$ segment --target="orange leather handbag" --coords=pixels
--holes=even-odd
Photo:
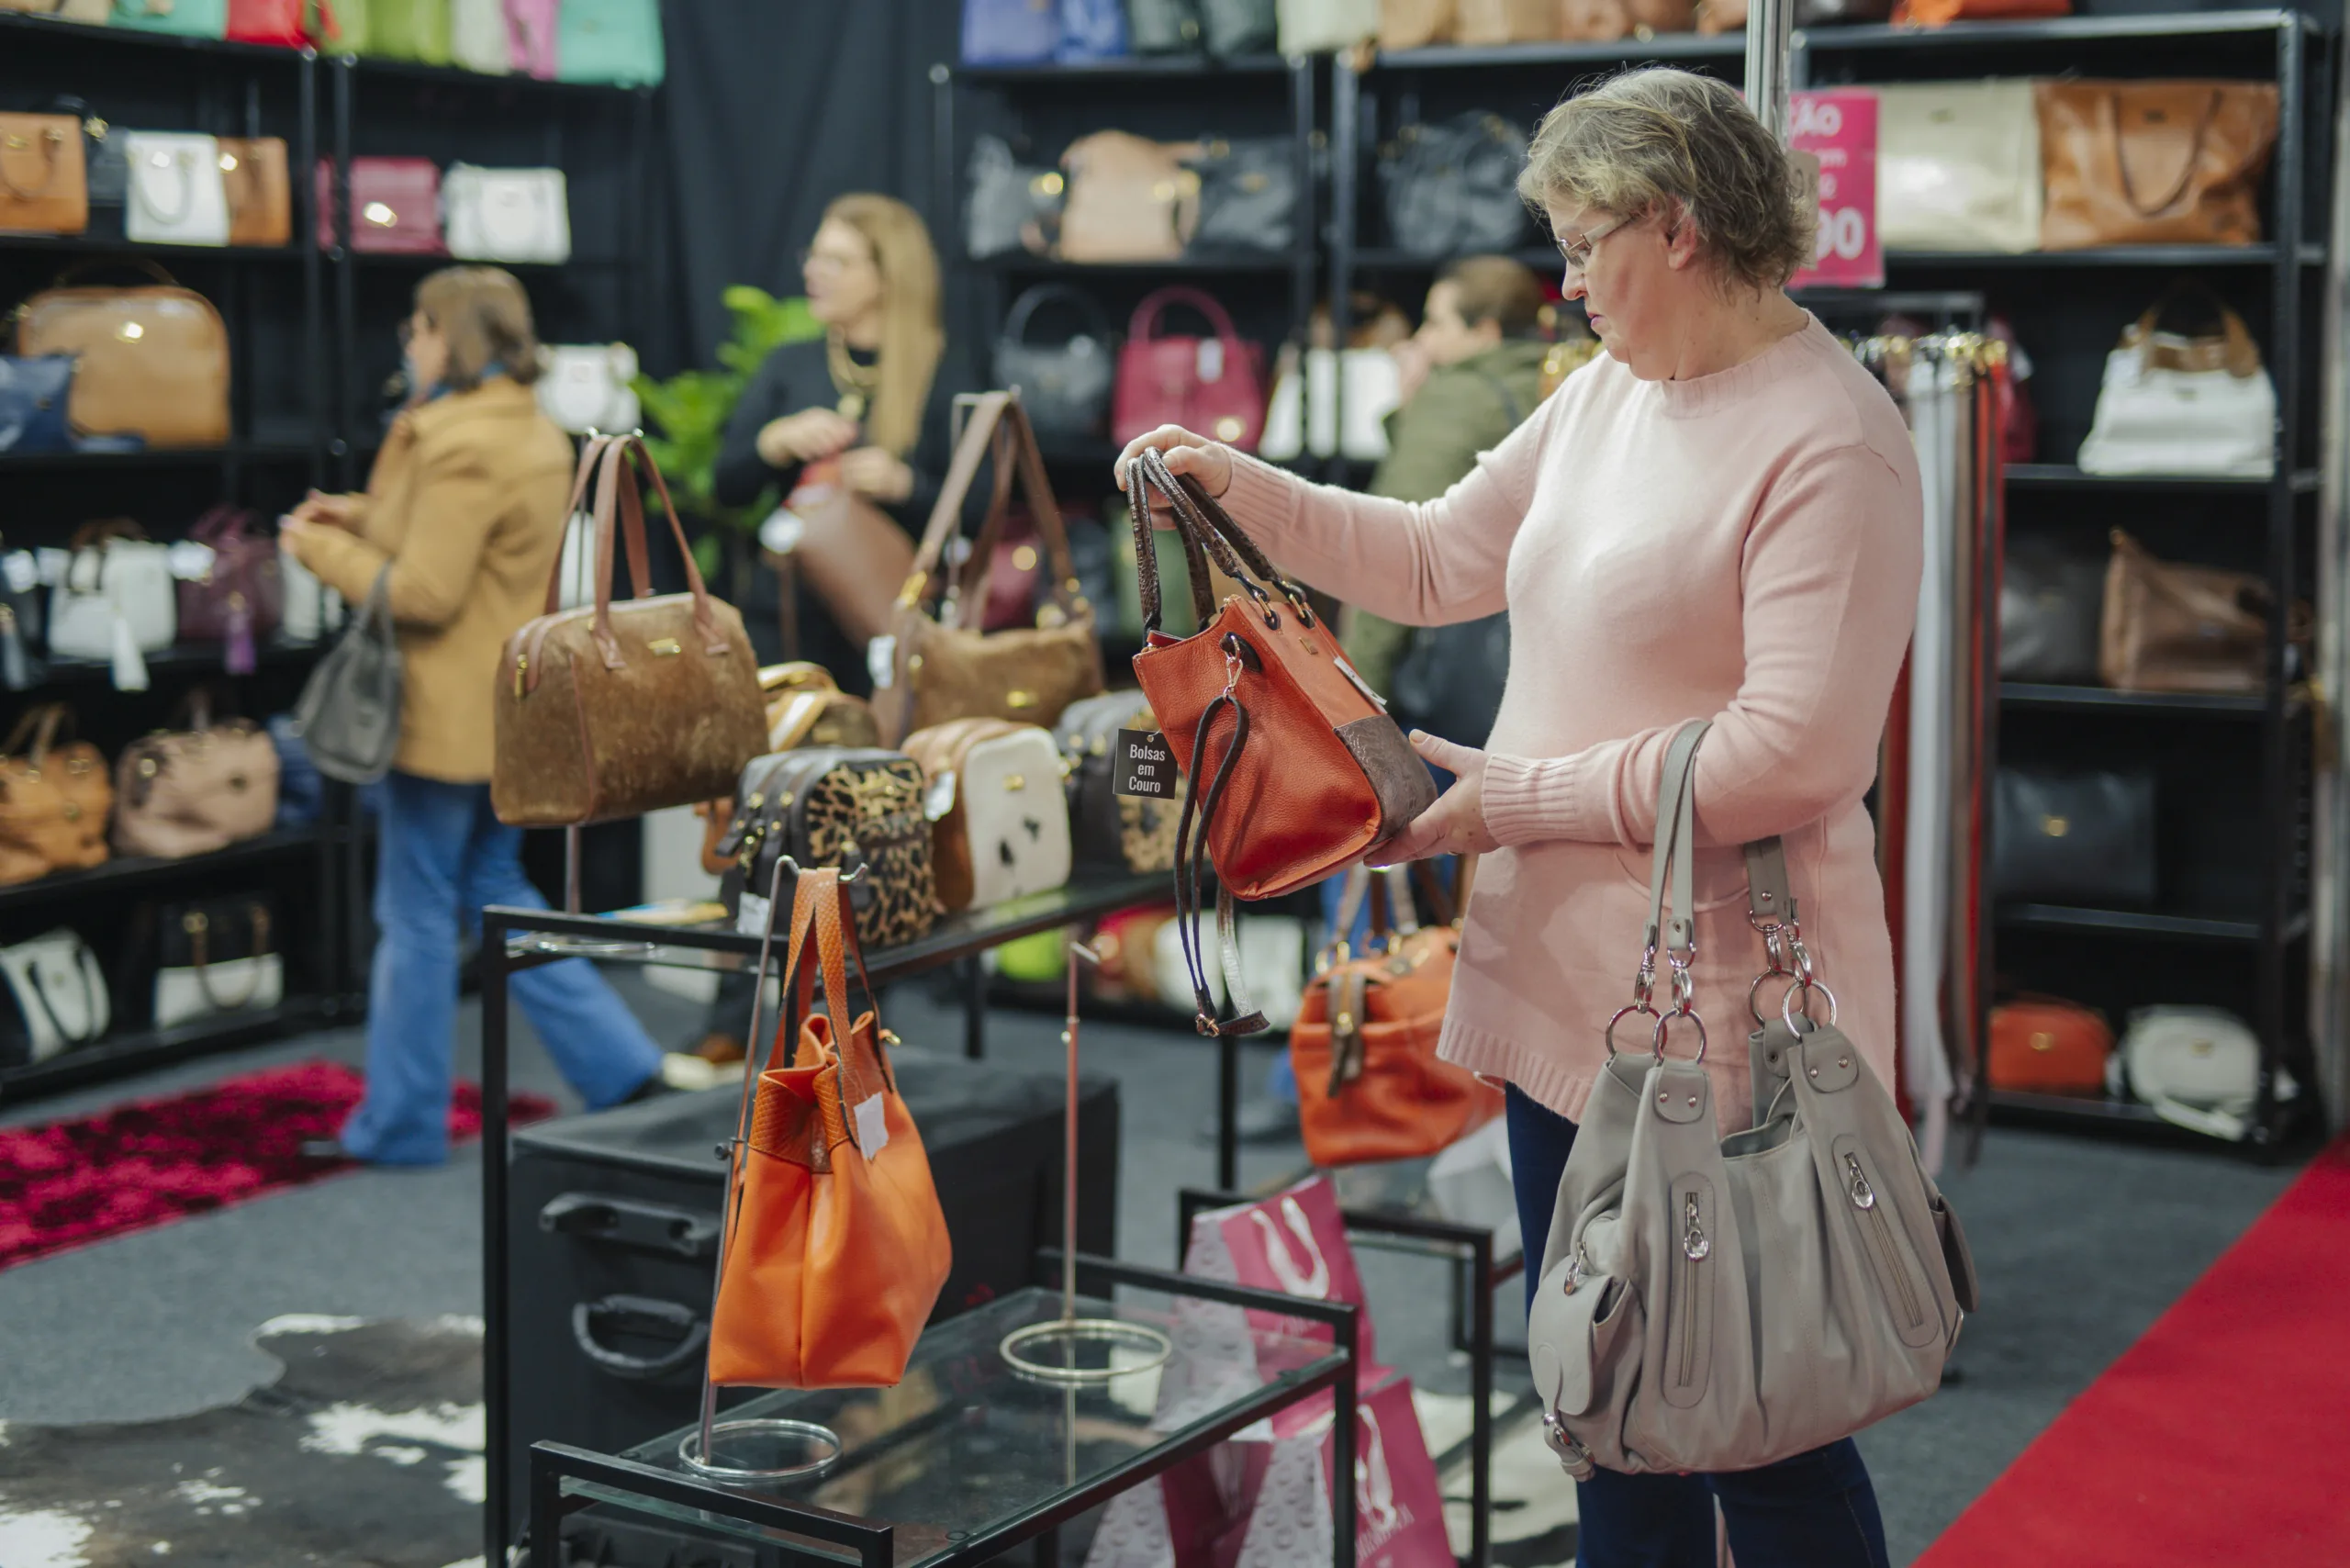
[[[949,1272],[952,1249],[923,1143],[878,1047],[883,1036],[870,1010],[843,1027],[849,999],[845,956],[853,950],[864,980],[848,892],[836,868],[806,868],[795,879],[782,991],[788,1005],[767,1069],[747,1081],[730,1176],[730,1209],[710,1338],[709,1377],[713,1384],[793,1388],[880,1387],[897,1383]],[[823,975],[823,1011],[811,1006],[817,968]]]
[[[2105,1092],[2107,1062],[2114,1047],[2114,1035],[2100,1014],[2078,1004],[2053,998],[2026,997],[1994,1008],[1990,1016],[1989,1081],[1996,1089],[2065,1094],[2100,1094]]]
[[[1463,1068],[1438,1059],[1436,1049],[1456,962],[1458,933],[1441,889],[1428,874],[1421,884],[1438,924],[1409,931],[1391,916],[1391,902],[1410,897],[1397,872],[1374,873],[1359,865],[1349,869],[1336,926],[1341,935],[1323,955],[1291,1033],[1290,1050],[1299,1094],[1302,1133],[1310,1160],[1321,1168],[1432,1156],[1503,1111],[1503,1094]],[[1367,891],[1374,951],[1351,958],[1344,938]]]
[[[1268,1026],[1240,989],[1232,900],[1269,898],[1316,881],[1399,833],[1437,798],[1431,775],[1297,587],[1282,578],[1247,533],[1192,479],[1174,476],[1156,451],[1144,451],[1126,469],[1147,643],[1132,667],[1189,781],[1178,826],[1175,889],[1202,1034],[1251,1033]],[[1199,631],[1181,640],[1165,635],[1150,518],[1152,492],[1166,498],[1182,542]],[[1235,1018],[1219,1025],[1206,976],[1198,908],[1201,844],[1216,869],[1218,924]],[[1209,562],[1239,584],[1219,609],[1211,602]]]

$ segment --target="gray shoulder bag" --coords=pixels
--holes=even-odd
[[[380,571],[358,613],[308,680],[295,707],[296,722],[313,764],[322,775],[351,784],[368,784],[382,778],[391,767],[399,738],[403,668],[388,606],[388,579],[392,566],[387,563]]]
[[[1923,1169],[1895,1103],[1835,1023],[1835,1003],[1803,946],[1778,839],[1747,845],[1751,922],[1763,935],[1770,964],[1750,990],[1750,1012],[1766,980],[1786,977],[1780,1010],[1751,1036],[1758,1125],[1720,1139],[1704,1068],[1705,1025],[1693,1009],[1695,756],[1707,724],[1695,721],[1675,736],[1663,770],[1645,951],[1631,1002],[1609,1022],[1609,1058],[1595,1086],[1562,1180],[1529,1325],[1531,1363],[1550,1444],[1577,1480],[1599,1467],[1624,1473],[1735,1471],[1768,1464],[1849,1435],[1932,1394],[1977,1288],[1960,1226]],[[1617,1027],[1636,1017],[1651,1021],[1651,1051],[1616,1051]],[[1684,1019],[1696,1037],[1695,1058],[1666,1056],[1667,1035]],[[1671,989],[1662,1012],[1652,998],[1661,937]],[[1815,996],[1827,998],[1828,1022],[1811,1017]]]

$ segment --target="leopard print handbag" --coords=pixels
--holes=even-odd
[[[924,780],[920,766],[903,754],[873,748],[810,747],[756,757],[743,770],[729,827],[718,848],[732,863],[722,880],[722,894],[730,913],[739,917],[745,888],[765,898],[772,888],[778,856],[788,855],[802,868],[826,866],[866,873],[847,886],[861,939],[873,950],[896,946],[925,936],[941,913],[934,890],[931,825],[924,812]],[[787,874],[782,895],[788,896],[794,883]]]

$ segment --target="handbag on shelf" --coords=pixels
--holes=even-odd
[[[962,0],[960,59],[966,66],[1044,63],[1052,60],[1062,43],[1063,27],[1059,0]]]
[[[1125,690],[1082,699],[1070,704],[1056,724],[1056,737],[1061,755],[1076,867],[1133,875],[1171,870],[1181,798],[1162,800],[1121,795],[1114,790],[1113,752],[1122,729],[1151,734],[1158,728],[1146,699],[1136,690]]]
[[[22,356],[76,355],[67,416],[77,437],[138,435],[149,447],[209,447],[226,445],[230,434],[229,402],[230,366],[227,330],[221,317],[204,296],[179,286],[162,268],[142,262],[86,263],[69,270],[56,286],[30,296],[17,311],[16,353]],[[69,281],[102,266],[134,266],[158,280],[155,286],[116,287],[73,286]]]
[[[460,162],[451,164],[442,181],[446,247],[453,258],[509,263],[561,263],[570,259],[571,241],[565,174],[558,168],[487,168]]]
[[[11,9],[48,16],[53,19],[88,26],[105,26],[109,24],[114,0],[0,0],[0,10]]]
[[[1198,0],[1203,42],[1209,56],[1221,59],[1272,54],[1277,48],[1278,22],[1276,0]]]
[[[1058,168],[1020,163],[1008,142],[995,136],[976,138],[967,175],[970,193],[965,206],[965,247],[970,259],[982,260],[1022,251],[1044,256],[1054,249],[1063,201],[1065,177]]]
[[[658,0],[562,0],[558,16],[557,78],[565,81],[641,86],[658,85],[666,74],[666,57]]]
[[[1381,55],[1422,49],[1451,41],[1457,13],[1457,0],[1380,0],[1376,46]]]
[[[0,991],[8,1004],[0,1010],[0,1068],[29,1066],[49,1059],[75,1046],[85,1045],[104,1036],[111,1025],[111,1002],[104,973],[87,945],[72,929],[61,927],[31,939],[0,948]]]
[[[1812,1018],[1809,959],[1774,1019],[1751,1037],[1756,1126],[1725,1138],[1718,1129],[1710,1078],[1702,1063],[1666,1046],[1696,1051],[1703,1029],[1681,984],[1696,951],[1695,755],[1709,725],[1698,720],[1676,734],[1663,767],[1651,874],[1649,945],[1606,1060],[1579,1124],[1532,1298],[1528,1339],[1548,1441],[1570,1476],[1587,1480],[1597,1465],[1626,1473],[1752,1469],[1842,1438],[1933,1394],[1978,1289],[1958,1222],[1923,1167],[1898,1106],[1833,1018]],[[1794,910],[1779,840],[1748,844],[1749,913],[1780,974],[1781,913]],[[1673,1001],[1652,996],[1660,946],[1673,978]]]
[[[298,50],[319,45],[322,50],[339,41],[341,35],[330,0],[229,0],[224,37],[232,41]]]
[[[284,998],[283,959],[277,944],[280,932],[270,900],[262,894],[164,905],[158,913],[155,936],[158,965],[152,984],[152,1025],[164,1030],[231,1013],[263,1013],[281,1005]]]
[[[61,870],[86,869],[105,863],[110,857],[106,835],[114,796],[105,759],[94,744],[72,738],[73,714],[66,703],[46,703],[28,709],[19,718],[0,751],[0,885],[16,885]]]
[[[837,871],[821,868],[798,878],[789,909],[778,1029],[764,1062],[745,1074],[736,1137],[730,1145],[729,1198],[720,1282],[710,1321],[708,1378],[716,1386],[873,1388],[896,1384],[951,1270],[952,1247],[919,1132],[897,1091],[874,1010],[853,1015],[847,968],[852,958],[864,981],[863,929]],[[778,926],[763,924],[762,971]],[[822,969],[821,1011],[812,983]]]
[[[821,867],[859,875],[845,886],[861,928],[877,948],[897,947],[927,935],[937,917],[931,825],[924,811],[925,788],[920,765],[901,753],[887,750],[811,746],[754,759],[744,769],[719,853],[732,863],[722,883],[722,897],[743,930],[756,931],[767,918],[765,904],[779,857],[787,856],[805,872]]]
[[[2052,251],[2128,244],[2252,245],[2261,239],[2260,186],[2278,134],[2279,95],[2274,82],[2198,80],[2109,81],[2060,78],[2034,83],[2045,189],[2041,246]]]
[[[1113,413],[1112,438],[1121,445],[1163,424],[1180,425],[1245,451],[1254,451],[1263,436],[1268,402],[1264,352],[1260,344],[1242,340],[1222,304],[1200,290],[1177,286],[1154,292],[1136,305],[1119,359]],[[1210,330],[1206,337],[1161,335],[1158,329],[1168,308],[1186,306],[1207,319]]]
[[[364,19],[352,29],[359,40],[346,47],[374,56],[434,65],[451,64],[452,0],[364,0],[353,7]]]
[[[1072,700],[1102,690],[1102,669],[1092,607],[1080,593],[1064,523],[1024,409],[1009,393],[989,392],[957,403],[969,410],[932,516],[890,617],[890,679],[876,690],[875,707],[889,742],[950,719],[986,716],[1050,726]],[[1036,610],[1034,626],[990,633],[979,629],[987,605],[984,588],[1016,481],[1042,540],[1049,574],[1047,601]],[[965,499],[985,457],[994,465],[995,493],[957,588],[934,619],[930,607],[934,594],[945,588],[946,545],[958,532]]]
[[[46,613],[39,560],[31,551],[0,551],[0,687],[12,691],[30,690],[47,678],[46,661],[39,656],[43,644]]]
[[[440,170],[431,160],[420,158],[361,156],[349,160],[347,179],[349,244],[355,252],[444,255],[441,224]],[[336,246],[333,163],[322,158],[317,164],[316,180],[319,245],[330,250]]]
[[[1285,58],[1343,51],[1379,34],[1382,17],[1381,0],[1279,0],[1277,6],[1277,51]]]
[[[2109,1092],[2132,1096],[2174,1125],[2228,1141],[2241,1142],[2248,1135],[2257,1098],[2262,1053],[2257,1036],[2239,1016],[2220,1008],[2170,1005],[2144,1008],[2132,1014],[2120,1048],[2111,1056],[2106,1082]],[[2300,1087],[2280,1065],[2272,1087],[2278,1103],[2297,1098]]]
[[[173,711],[185,729],[153,734],[130,744],[117,759],[113,845],[118,855],[181,858],[212,852],[271,831],[275,812],[279,765],[274,746],[262,727],[244,718],[212,722],[209,695],[199,688],[182,700]]]
[[[343,626],[346,609],[340,594],[330,589],[297,558],[281,537],[279,544],[279,574],[283,592],[282,633],[290,643],[311,644]]]
[[[111,25],[216,39],[226,37],[229,0],[114,0]]]
[[[1561,0],[1554,37],[1571,41],[1614,41],[1633,36],[1645,40],[1662,33],[1691,31],[1696,25],[1697,6],[1689,0]]]
[[[2016,79],[1888,84],[1873,88],[1878,98],[1877,188],[1879,232],[1887,250],[2029,252],[2040,247],[2042,223],[2042,144],[2031,81]]]
[[[541,374],[532,388],[542,410],[560,428],[574,434],[631,431],[642,423],[642,406],[632,384],[640,369],[636,352],[625,342],[603,344],[546,345],[541,349]]]
[[[0,454],[19,454],[59,453],[72,450],[74,444],[68,416],[75,357],[68,353],[25,357],[0,356]]]
[[[1954,21],[2009,21],[2052,18],[2073,14],[2071,0],[1897,0],[1892,18],[1895,25],[1930,28],[1944,27]]]
[[[1320,957],[1290,1033],[1289,1050],[1298,1089],[1300,1126],[1309,1159],[1317,1168],[1431,1157],[1501,1113],[1504,1096],[1467,1070],[1438,1059],[1436,1049],[1450,990],[1458,944],[1450,904],[1427,861],[1415,864],[1429,899],[1433,924],[1423,928],[1405,919],[1412,910],[1412,875],[1400,867],[1375,873],[1359,863],[1347,868],[1334,930],[1339,934]],[[1344,937],[1368,898],[1372,950],[1352,955]]]
[[[1389,454],[1386,418],[1400,406],[1400,368],[1392,351],[1384,348],[1298,349],[1294,343],[1283,345],[1279,355],[1259,454],[1275,462],[1288,461],[1308,452],[1322,457],[1342,454],[1356,461],[1376,462]]]
[[[2024,997],[1991,1009],[1986,1082],[2001,1091],[2080,1095],[2102,1095],[2114,1043],[2112,1030],[2098,1011],[2056,998]]]
[[[2160,330],[2164,314],[2182,295],[2175,289],[2125,329],[2119,344],[2108,356],[2088,434],[2076,458],[2084,472],[2101,474],[2170,474],[2267,477],[2274,470],[2277,432],[2275,390],[2243,318],[2214,300],[2218,328],[2189,335]]]
[[[1172,475],[1156,452],[1146,451],[1127,467],[1128,498],[1136,537],[1146,641],[1133,668],[1190,787],[1178,835],[1175,886],[1203,1033],[1247,1033],[1266,1027],[1233,975],[1225,975],[1238,1017],[1219,1025],[1210,1002],[1197,905],[1203,849],[1215,866],[1217,921],[1228,950],[1237,898],[1264,899],[1317,880],[1402,831],[1437,799],[1432,778],[1394,722],[1347,661],[1301,588],[1282,578],[1239,525],[1192,480]],[[1203,630],[1179,641],[1161,633],[1160,591],[1150,521],[1152,491],[1167,499],[1183,544],[1194,613]],[[1207,566],[1211,561],[1242,588],[1219,607],[1211,602]]]
[[[1526,162],[1528,144],[1523,131],[1501,117],[1485,111],[1471,111],[1440,122],[1406,124],[1381,149],[1377,172],[1386,221],[1386,241],[1411,255],[1429,259],[1515,249],[1524,241],[1529,218],[1515,184]]]
[[[508,74],[514,69],[507,11],[502,0],[452,0],[450,47],[452,63],[485,74]]]
[[[934,890],[946,913],[991,906],[1066,885],[1073,867],[1070,825],[1060,772],[1060,756],[1051,733],[1038,726],[989,718],[968,718],[948,722],[908,735],[902,747],[922,767],[925,780],[925,812],[932,823]]]
[[[2055,773],[2003,767],[1998,772],[1995,789],[1993,887],[1998,899],[2092,907],[2145,908],[2155,903],[2159,887],[2155,779],[2143,769]]]
[[[1192,256],[1241,253],[1285,254],[1295,248],[1302,211],[1298,151],[1294,142],[1285,139],[1209,139],[1183,164],[1196,179],[1197,219],[1185,251]]]
[[[229,241],[229,218],[218,140],[207,135],[133,130],[124,133],[130,180],[126,221],[126,237],[136,242],[224,247]]]
[[[1455,0],[1452,41],[1463,45],[1492,45],[1550,40],[1558,37],[1557,0]]]
[[[1078,440],[1101,436],[1106,428],[1114,371],[1116,345],[1113,332],[1098,302],[1091,295],[1066,285],[1046,284],[1031,287],[1014,300],[996,345],[994,364],[996,384],[1015,390],[1039,438]],[[1058,344],[1045,345],[1026,341],[1035,315],[1046,306],[1069,306],[1079,319],[1080,330]]]
[[[554,80],[557,73],[560,27],[558,0],[502,0],[507,27],[509,55],[511,71],[543,80]]]
[[[1181,257],[1197,226],[1199,177],[1184,162],[1201,151],[1200,142],[1163,143],[1119,130],[1103,130],[1080,138],[1066,148],[1059,162],[1067,178],[1054,254],[1062,261],[1089,263],[1173,261]]]
[[[218,641],[225,644],[225,666],[229,674],[252,674],[257,663],[257,646],[278,630],[283,619],[284,591],[276,537],[254,514],[225,503],[206,512],[190,529],[190,537],[212,551],[212,563],[201,579],[176,583],[177,638],[194,641]]]
[[[767,730],[755,661],[738,611],[708,593],[663,477],[640,436],[591,437],[583,449],[566,518],[591,499],[597,547],[594,605],[560,610],[561,562],[550,572],[545,612],[513,633],[505,644],[496,691],[492,803],[501,822],[531,827],[586,824],[708,800],[730,790],[745,763],[760,753]],[[652,590],[639,473],[651,479],[682,557],[689,591],[655,597]],[[624,547],[635,599],[614,603],[615,546]]]
[[[55,94],[36,105],[39,114],[71,119],[78,129],[87,212],[85,232],[97,238],[122,239],[129,178],[123,149],[126,132],[119,132],[84,98],[69,94]]]
[[[397,753],[402,715],[403,662],[388,607],[389,564],[386,564],[341,638],[308,678],[294,711],[297,727],[313,767],[323,775],[349,784],[363,785],[377,781],[389,771]]]
[[[1060,33],[1052,57],[1057,62],[1069,64],[1123,59],[1129,54],[1125,0],[1059,0]]]
[[[1998,621],[1999,674],[2004,680],[2091,686],[2099,680],[2102,607],[2109,568],[2107,560],[2063,547],[2047,539],[2011,540],[2001,566]]]
[[[219,160],[229,218],[229,243],[239,246],[284,247],[292,241],[291,194],[286,143],[279,138],[223,138],[218,139]]]
[[[878,726],[870,706],[863,699],[840,691],[833,676],[821,666],[808,662],[790,662],[764,667],[758,672],[767,721],[767,755],[806,747],[875,749],[880,745]],[[719,850],[733,820],[733,798],[720,797],[694,807],[706,824],[700,862],[708,873],[722,876],[734,863]]]
[[[83,130],[79,121],[67,115],[0,113],[0,231],[71,235],[84,233],[89,226],[89,196]]]
[[[1136,55],[1196,54],[1203,48],[1203,27],[1199,0],[1125,0],[1129,45]]]
[[[124,519],[84,524],[73,535],[68,560],[52,591],[47,619],[48,648],[52,656],[111,664],[118,689],[145,689],[147,673],[141,655],[169,647],[177,637],[176,591],[167,546],[146,540],[137,525]]]
[[[2269,611],[2273,602],[2266,582],[2254,574],[2158,561],[2124,531],[2115,529],[2104,582],[2098,666],[2103,683],[2120,690],[2256,695],[2266,689]],[[2306,606],[2297,605],[2288,623],[2288,644],[2305,644],[2310,630]]]

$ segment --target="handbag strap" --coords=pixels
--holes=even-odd
[[[1260,1032],[1269,1025],[1248,998],[1237,944],[1237,908],[1229,885],[1218,879],[1215,894],[1220,959],[1234,1018],[1221,1022],[1207,980],[1201,904],[1202,862],[1206,858],[1210,828],[1249,733],[1249,718],[1234,692],[1245,643],[1237,649],[1227,646],[1227,688],[1209,703],[1199,720],[1187,776],[1195,785],[1185,792],[1179,818],[1175,856],[1178,932],[1195,1000],[1195,1028],[1205,1036],[1219,1037]],[[1232,739],[1212,771],[1206,789],[1199,789],[1211,730],[1223,711],[1233,715]]]
[[[1073,306],[1094,339],[1106,344],[1113,335],[1108,317],[1091,296],[1067,284],[1040,284],[1030,287],[1018,297],[1008,313],[1002,334],[1007,342],[1024,342],[1034,314],[1048,305],[1062,304]]]
[[[982,582],[1001,533],[1013,483],[1018,483],[1045,548],[1051,573],[1049,590],[1054,603],[1071,620],[1091,609],[1080,595],[1066,528],[1030,424],[1014,394],[992,391],[957,397],[954,410],[963,422],[949,469],[897,602],[901,610],[919,610],[934,588],[945,588],[941,566],[949,541],[959,532],[964,505],[983,458],[995,457],[995,487],[987,516],[976,538],[963,588],[958,589],[957,621],[968,629],[978,625],[985,607],[969,585]]]
[[[166,152],[160,150],[137,154],[133,169],[133,189],[139,200],[163,224],[175,225],[185,222],[195,209],[196,196],[196,161],[191,149],[182,146]],[[180,199],[175,209],[165,207],[151,189],[151,171],[167,165],[177,170]]]
[[[74,727],[71,706],[62,701],[33,706],[23,713],[9,733],[5,745],[0,745],[0,757],[23,756],[31,766],[38,769],[53,745],[62,728],[70,738]]]
[[[44,148],[45,174],[40,184],[29,189],[18,184],[7,172],[6,151],[28,149],[33,143],[29,138],[12,134],[0,140],[0,187],[20,201],[32,201],[46,196],[56,184],[62,170],[62,151],[65,133],[55,126],[44,127],[39,138]]]
[[[1652,858],[1649,918],[1645,928],[1643,952],[1633,985],[1633,1000],[1610,1017],[1604,1037],[1610,1056],[1617,1054],[1613,1030],[1628,1016],[1641,1015],[1652,1018],[1651,1054],[1661,1059],[1671,1018],[1688,1017],[1697,1027],[1699,1042],[1695,1061],[1702,1063],[1706,1053],[1706,1028],[1694,1009],[1695,912],[1694,844],[1695,756],[1711,722],[1697,719],[1683,725],[1671,741],[1661,774]],[[1661,949],[1667,962],[1671,997],[1667,1010],[1660,1011],[1654,1002],[1657,959]]]
[[[1221,303],[1203,290],[1178,285],[1158,290],[1140,300],[1131,317],[1128,333],[1130,341],[1147,342],[1156,339],[1161,317],[1170,306],[1189,306],[1208,320],[1212,334],[1224,345],[1228,364],[1237,365],[1242,350],[1237,329]]]
[[[2161,199],[2149,205],[2140,199],[2129,164],[2127,142],[2121,127],[2121,90],[2118,88],[2104,95],[2103,105],[2112,144],[2117,172],[2124,198],[2141,218],[2151,218],[2173,207],[2187,194],[2201,164],[2210,133],[2224,104],[2224,89],[2216,85],[2211,88],[2206,107],[2197,125],[2192,144],[2176,183]]]
[[[583,454],[567,517],[577,510],[592,482],[596,547],[593,637],[609,668],[620,668],[625,663],[611,627],[615,541],[624,547],[634,598],[653,597],[642,491],[632,469],[650,478],[678,548],[692,600],[691,617],[708,655],[726,654],[730,643],[717,624],[711,599],[680,522],[666,481],[639,432],[592,437]],[[563,568],[559,552],[549,579],[545,614],[558,612]]]
[[[258,960],[270,955],[271,922],[266,907],[257,902],[246,906],[252,933],[252,958],[256,960],[242,994],[228,1000],[214,990],[208,965],[209,916],[200,909],[187,911],[182,914],[183,932],[189,937],[192,964],[202,993],[217,1011],[236,1011],[248,1005],[258,993],[263,979],[263,967]]]
[[[1207,568],[1210,563],[1238,583],[1272,623],[1271,599],[1275,592],[1291,603],[1304,625],[1311,629],[1316,619],[1304,589],[1281,576],[1253,540],[1194,479],[1171,474],[1161,453],[1147,447],[1127,463],[1126,483],[1136,555],[1137,583],[1147,632],[1160,630],[1161,602],[1152,530],[1150,495],[1154,490],[1166,498],[1177,530],[1184,541],[1194,612],[1203,627],[1213,618],[1215,610]]]

